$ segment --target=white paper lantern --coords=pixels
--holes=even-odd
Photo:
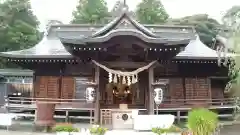
[[[154,100],[157,105],[161,104],[163,99],[163,90],[160,88],[155,88],[154,91],[155,91],[155,95]]]
[[[86,100],[89,102],[93,102],[94,100],[94,95],[95,89],[92,87],[87,87],[86,90]]]

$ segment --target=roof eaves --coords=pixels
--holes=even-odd
[[[30,59],[36,59],[47,58],[51,59],[52,58],[73,58],[73,56],[71,55],[28,55],[16,54],[12,54],[8,53],[0,52],[0,57],[11,58],[15,58]]]

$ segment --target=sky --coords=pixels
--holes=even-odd
[[[225,11],[235,5],[240,5],[240,0],[161,0],[164,6],[171,18],[178,18],[191,15],[198,14],[209,14],[209,16],[221,22],[221,18]],[[34,14],[37,16],[41,24],[39,29],[44,29],[45,26],[48,19],[49,20],[54,19],[62,21],[64,23],[69,23],[72,18],[72,11],[74,11],[77,4],[79,0],[31,0],[31,4],[33,9]],[[130,11],[136,9],[137,4],[142,0],[126,0],[128,5],[130,7]],[[113,6],[117,0],[106,0],[106,1],[110,10],[114,7]]]

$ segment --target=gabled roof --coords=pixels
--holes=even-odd
[[[121,35],[128,36],[134,36],[141,39],[145,42],[154,43],[158,44],[159,43],[166,45],[179,44],[187,44],[192,38],[195,31],[193,27],[185,26],[178,26],[156,25],[142,25],[132,18],[130,16],[127,11],[128,10],[123,10],[122,14],[118,17],[105,26],[101,25],[79,24],[65,24],[51,25],[48,32],[40,42],[31,48],[22,50],[6,52],[0,52],[0,56],[10,58],[69,58],[73,57],[65,48],[61,42],[66,43],[80,44],[85,45],[89,42],[104,42],[112,38],[112,37]]]
[[[45,35],[41,41],[33,47],[32,48],[15,51],[4,52],[0,52],[0,56],[12,58],[72,58],[72,55],[66,50],[62,44],[59,39],[55,38],[50,38]]]
[[[99,29],[95,31],[90,35],[86,36],[85,34],[81,35],[70,35],[72,34],[65,35],[59,34],[60,39],[63,44],[78,44],[85,45],[89,43],[96,43],[103,42],[107,41],[116,36],[134,36],[144,41],[145,42],[157,44],[163,44],[167,45],[170,41],[171,43],[169,44],[188,44],[191,38],[192,37],[188,37],[182,38],[184,37],[176,38],[167,37],[165,36],[161,37],[161,35],[157,34],[156,34],[157,32],[161,33],[163,31],[154,31],[156,32],[155,34],[153,31],[155,30],[152,28],[151,30],[139,23],[128,15],[128,11],[127,10],[123,10],[121,15],[106,25]],[[60,32],[61,34],[61,30],[59,30]]]
[[[167,38],[185,38],[195,39],[195,34],[196,32],[193,26],[187,26],[169,25],[150,24],[142,24],[142,25],[153,33],[158,37]],[[59,25],[53,25],[49,28],[49,32],[47,32],[51,34],[54,33],[60,33],[60,37],[63,36],[71,35],[78,36],[80,35],[84,37],[89,37],[104,27],[106,25],[100,24],[63,24]]]

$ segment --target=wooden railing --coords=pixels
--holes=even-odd
[[[91,115],[92,116],[79,116],[74,118],[85,119],[89,119],[93,120],[94,116],[92,115],[95,109],[94,107],[94,103],[89,103],[84,99],[64,99],[42,98],[37,98],[15,97],[6,97],[6,107],[11,108],[25,108],[35,110],[36,108],[36,103],[51,103],[56,104],[56,110],[62,111],[66,111],[66,116],[55,116],[60,118],[61,117],[66,119],[66,122],[69,117],[71,118],[73,116],[69,116],[68,112],[74,110],[80,110],[78,111],[85,110],[90,111]],[[187,117],[182,115],[181,116],[181,112],[185,112],[193,108],[194,107],[206,107],[214,109],[225,109],[223,108],[230,109],[237,105],[238,100],[234,98],[225,98],[221,99],[178,99],[164,100],[161,104],[157,106],[156,103],[154,110],[157,115],[158,112],[169,111],[176,112],[176,117],[178,122],[180,119],[184,119]],[[100,113],[100,123],[103,124],[111,124],[111,108],[101,108]],[[222,114],[221,117],[231,117],[230,114]],[[31,115],[31,117],[34,117],[34,115],[28,114],[24,114],[24,116],[29,115]],[[142,109],[143,111],[147,111],[146,109]]]
[[[19,97],[5,97],[5,105],[9,107],[28,107],[26,106],[32,107],[36,107],[36,103],[47,103],[56,104],[56,109],[61,108],[69,108],[77,110],[80,109],[94,109],[94,103],[87,102],[85,99],[67,99],[49,98],[37,98]]]
[[[158,108],[176,108],[193,107],[207,107],[228,106],[234,105],[236,103],[236,99],[234,98],[220,98],[218,99],[179,99],[163,100],[162,102],[159,106],[158,104]],[[157,108],[157,106],[155,103],[155,108]]]
[[[55,109],[55,111],[60,111],[65,112],[65,115],[56,115],[53,117],[58,118],[64,118],[67,123],[69,119],[70,118],[86,120],[89,120],[91,124],[92,122],[93,124],[94,116],[94,112],[95,110],[94,103],[90,103],[88,102],[84,99],[63,99],[43,98],[38,98],[18,97],[5,97],[5,107],[7,111],[18,113],[17,115],[20,116],[29,117],[33,117],[34,119],[35,115],[34,114],[24,113],[22,112],[25,110],[31,110],[35,111],[37,109],[37,105],[36,104],[40,103],[45,103],[56,104]],[[75,115],[70,115],[71,112],[79,112],[77,116]],[[81,115],[81,112],[87,112],[89,113],[89,117],[88,115]],[[14,110],[21,110],[19,111],[11,111],[11,109]]]

